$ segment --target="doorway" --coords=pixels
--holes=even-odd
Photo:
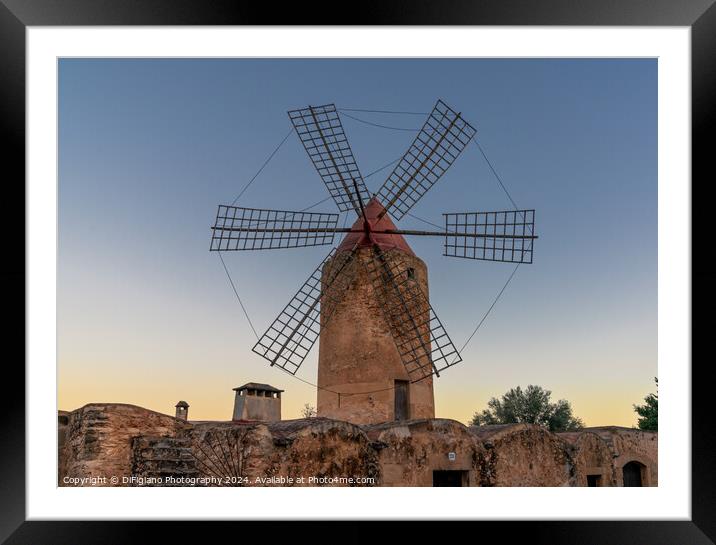
[[[635,461],[631,461],[623,466],[623,487],[643,487],[642,478],[642,473],[644,465]]]
[[[433,487],[458,487],[469,486],[469,476],[468,471],[456,470],[433,470]]]
[[[602,476],[600,475],[587,475],[587,486],[590,487],[598,487],[602,486],[601,482],[602,480]]]
[[[408,387],[408,381],[400,380],[395,380],[394,389],[394,419],[397,421],[409,419],[409,410]]]

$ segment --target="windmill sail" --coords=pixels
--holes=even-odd
[[[334,104],[332,104],[288,111],[291,121],[312,162],[337,205],[341,211],[353,210],[360,216],[360,205],[368,201],[370,196],[357,165]]]
[[[514,210],[508,211],[457,213],[443,214],[445,218],[445,234],[444,255],[447,256],[490,261],[531,264],[533,255],[534,229],[535,210]]]
[[[295,374],[307,356],[319,335],[322,319],[324,324],[330,317],[338,304],[342,300],[346,290],[357,274],[355,251],[337,253],[335,247],[313,272],[255,345],[252,350],[269,361],[273,365],[280,367],[291,374]],[[330,260],[330,267],[324,271],[325,267]],[[323,305],[323,313],[319,307]]]
[[[385,252],[374,246],[372,258],[367,264],[368,271],[377,300],[382,309],[402,361],[412,382],[420,381],[434,374],[438,376],[441,371],[462,361],[461,357],[418,283],[408,273],[407,265],[398,251]]]
[[[475,129],[441,100],[438,100],[427,120],[411,145],[387,179],[378,193],[378,197],[394,219],[400,220],[447,170],[459,155],[475,134]]]
[[[278,210],[245,208],[224,205],[219,205],[212,233],[210,251],[238,251],[301,247],[333,244],[338,222],[339,214],[325,213],[297,212]]]

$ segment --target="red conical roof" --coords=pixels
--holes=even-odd
[[[402,235],[398,234],[377,233],[371,232],[369,238],[366,234],[364,228],[364,220],[360,216],[351,227],[351,232],[347,234],[341,243],[338,247],[338,251],[351,251],[357,242],[358,247],[371,247],[374,242],[383,250],[398,250],[414,256],[414,253]],[[395,225],[386,213],[378,220],[377,218],[385,209],[375,196],[365,205],[365,215],[372,231],[393,230],[397,229]]]

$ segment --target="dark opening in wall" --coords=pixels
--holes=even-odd
[[[639,487],[643,486],[643,473],[644,465],[636,461],[631,461],[623,466],[623,485],[626,487]]]
[[[602,480],[602,476],[600,475],[587,475],[587,486],[590,487],[598,487],[602,486],[601,482]]]
[[[469,486],[469,472],[465,470],[433,470],[433,487],[465,487]]]

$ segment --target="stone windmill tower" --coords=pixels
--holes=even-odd
[[[295,375],[319,336],[318,415],[360,423],[434,417],[433,377],[462,359],[429,302],[427,268],[406,243],[404,235],[444,237],[444,256],[517,263],[531,263],[534,234],[534,210],[454,213],[443,214],[446,228],[439,231],[398,230],[390,216],[399,221],[446,171],[475,135],[474,128],[439,99],[409,148],[375,196],[368,192],[342,127],[338,111],[333,104],[290,111],[290,119],[313,164],[341,212],[355,211],[358,218],[350,228],[338,228],[339,214],[257,209],[219,205],[210,246],[211,251],[262,250],[334,244],[335,234],[346,233],[340,244],[322,261],[254,346],[253,351],[288,373]]]
[[[323,316],[322,332],[319,339],[318,384],[318,415],[358,423],[372,423],[413,418],[433,418],[435,414],[432,373],[420,381],[412,382],[395,341],[409,340],[412,324],[404,334],[392,327],[380,304],[381,290],[373,285],[369,267],[361,266],[340,301],[330,316]],[[416,256],[402,235],[383,233],[365,236],[362,216],[353,225],[352,230],[337,248],[337,256],[325,264],[323,272],[324,283],[336,261],[340,262],[344,253],[356,247],[356,258],[363,264],[371,263],[374,243],[384,252],[400,258],[405,279],[416,283],[427,299],[428,293],[428,276],[426,264]],[[375,230],[397,230],[387,214],[375,221],[385,208],[373,197],[364,209],[368,222],[374,222]],[[422,299],[408,304],[412,314],[422,323],[429,308]],[[423,344],[430,346],[430,330],[424,325],[419,332]]]

